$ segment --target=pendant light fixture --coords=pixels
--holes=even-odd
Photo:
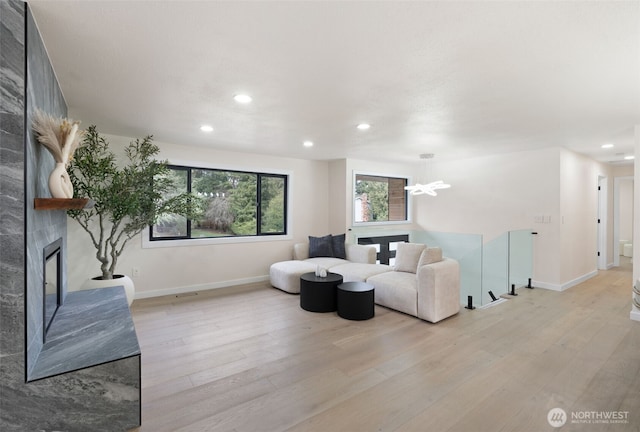
[[[429,183],[423,184],[417,183],[411,186],[407,186],[403,189],[408,190],[411,195],[419,195],[426,194],[432,196],[437,196],[436,190],[441,189],[446,189],[451,187],[451,185],[445,183],[441,180],[437,180]],[[425,165],[430,161],[435,155],[431,153],[420,154],[420,158],[425,160]],[[425,177],[427,174],[427,167],[425,166]]]

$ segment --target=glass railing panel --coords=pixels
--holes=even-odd
[[[409,235],[409,241],[442,248],[444,256],[457,260],[460,265],[460,288],[461,304],[467,306],[468,296],[472,297],[474,306],[482,306],[492,302],[489,290],[497,298],[509,292],[512,284],[517,287],[527,286],[533,272],[533,244],[532,229],[510,231],[484,244],[482,235],[415,230],[404,230],[363,227],[349,230],[350,240],[357,244],[359,239]],[[397,241],[390,241],[383,245],[389,255],[389,264],[393,264]]]
[[[508,281],[508,263],[509,241],[509,234],[505,233],[483,245],[482,262],[482,306],[492,302],[490,291],[497,298],[507,293]]]
[[[468,296],[472,296],[472,301],[474,306],[481,306],[482,280],[482,236],[477,234],[450,233],[429,231],[412,231],[410,238],[412,242],[423,243],[431,247],[441,247],[444,256],[457,260],[460,267],[460,303],[466,306],[468,301]]]
[[[517,288],[527,286],[533,273],[533,236],[531,229],[509,231],[509,290],[513,284]]]

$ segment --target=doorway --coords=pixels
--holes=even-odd
[[[624,263],[627,264],[632,258],[625,256],[624,244],[632,244],[633,240],[634,194],[634,176],[623,176],[621,177],[615,177],[614,181],[613,214],[614,219],[613,222],[613,244],[615,249],[613,266],[617,267]]]

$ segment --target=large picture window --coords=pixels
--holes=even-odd
[[[404,189],[407,184],[407,179],[364,174],[355,174],[354,189],[354,223],[378,223],[407,221],[407,191]]]
[[[287,175],[198,168],[181,166],[170,166],[170,175],[175,177],[177,188],[173,193],[190,192],[206,199],[207,209],[200,220],[192,220],[176,215],[164,215],[150,230],[150,241],[161,240],[278,235],[286,235],[287,195]]]

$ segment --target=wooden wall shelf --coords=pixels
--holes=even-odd
[[[34,203],[34,208],[37,210],[61,210],[84,209],[91,208],[96,203],[88,198],[73,198],[69,199],[53,198],[35,198]]]

